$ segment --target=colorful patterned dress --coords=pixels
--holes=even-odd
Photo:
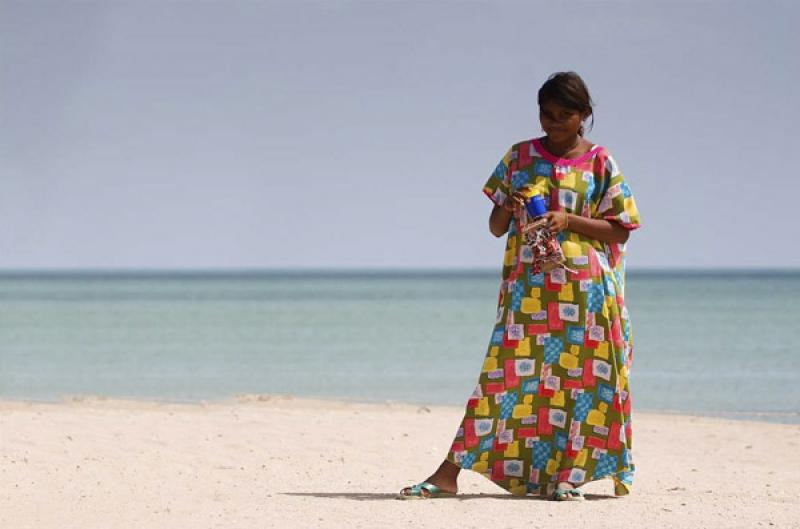
[[[633,354],[631,323],[624,301],[625,269],[625,245],[598,241],[572,231],[561,232],[558,237],[567,260],[566,267],[534,276],[530,268],[531,256],[520,238],[516,218],[512,218],[507,238],[495,325],[478,383],[466,405],[465,414],[447,456],[449,462],[480,473],[514,495],[550,493],[557,482],[566,481],[579,484],[603,478],[613,479],[615,496],[629,494],[635,469],[632,456],[631,407],[629,376]],[[606,149],[596,145],[579,159],[559,159],[546,151],[537,138],[515,144],[508,150],[482,190],[494,203],[501,204],[510,193],[530,183],[547,199],[551,210],[562,209],[586,217],[615,220],[630,231],[639,227],[639,216],[631,191],[616,163]]]

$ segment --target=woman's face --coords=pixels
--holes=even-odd
[[[578,133],[582,123],[588,116],[588,114],[582,114],[578,111],[562,106],[557,103],[551,101],[540,105],[539,119],[543,130],[551,141],[560,142],[565,142],[573,140]]]

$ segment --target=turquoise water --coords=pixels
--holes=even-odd
[[[499,277],[496,271],[460,272],[386,272],[140,273],[0,273],[0,398],[47,400],[85,394],[183,401],[209,400],[250,393],[274,393],[359,400],[463,405],[476,384],[494,323]],[[798,335],[800,272],[666,273],[630,271],[626,291],[635,342],[631,384],[634,409],[696,413],[800,423],[800,341]]]

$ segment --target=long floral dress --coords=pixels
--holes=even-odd
[[[629,494],[634,474],[629,380],[633,351],[631,324],[624,300],[625,272],[625,244],[602,242],[571,231],[562,231],[558,237],[567,260],[566,267],[548,273],[532,274],[530,253],[520,237],[516,218],[512,218],[506,244],[496,321],[477,386],[467,402],[463,418],[447,456],[449,462],[480,473],[514,495],[550,493],[557,482],[566,481],[578,484],[611,477],[616,496]],[[573,214],[616,221],[630,231],[639,227],[639,216],[631,191],[610,152],[597,145],[579,159],[559,159],[546,151],[537,138],[512,145],[482,189],[493,202],[500,205],[511,192],[531,183],[547,200],[551,210],[564,209]]]

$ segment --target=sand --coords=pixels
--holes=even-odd
[[[461,471],[457,498],[410,501],[394,500],[397,490],[425,478],[442,462],[462,416],[463,408],[390,403],[376,404],[291,398],[284,396],[246,396],[219,403],[171,404],[98,398],[73,398],[58,403],[0,402],[0,529],[47,528],[324,528],[447,527],[470,528],[595,527],[624,528],[800,528],[800,425],[775,424],[634,411],[634,458],[637,468],[632,494],[615,498],[609,479],[586,484],[587,502],[557,502],[511,495],[475,471]]]

